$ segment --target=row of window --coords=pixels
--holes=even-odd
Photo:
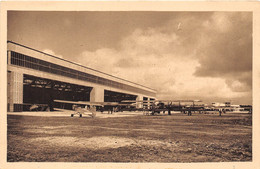
[[[68,77],[86,81],[109,86],[116,88],[127,90],[134,92],[141,93],[146,95],[150,95],[154,96],[156,94],[155,93],[141,89],[128,85],[117,82],[93,75],[62,66],[48,62],[25,55],[15,52],[11,51],[11,64],[29,68],[45,72],[51,73]]]

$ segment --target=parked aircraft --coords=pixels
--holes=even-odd
[[[168,111],[168,115],[171,115],[171,111],[179,111],[184,113],[194,111],[203,111],[205,107],[201,106],[195,105],[195,102],[203,102],[200,100],[141,100],[137,101],[133,100],[125,100],[121,102],[130,103],[141,103],[147,105],[148,105],[148,110],[152,111],[151,112],[151,116],[158,113],[159,114],[162,110],[163,112]],[[184,104],[189,102],[193,104]],[[176,104],[177,103],[179,104]]]
[[[77,101],[53,100],[55,102],[61,103],[65,104],[66,103],[75,105],[71,108],[76,112],[73,114],[71,114],[72,118],[75,114],[78,114],[82,118],[82,114],[86,114],[92,116],[90,117],[95,117],[97,107],[101,112],[103,112],[106,105],[106,109],[112,114],[113,111],[120,110],[122,106],[127,107],[129,111],[142,111],[147,112],[144,114],[152,114],[150,115],[160,114],[160,112],[168,112],[168,115],[171,115],[171,111],[179,111],[184,113],[188,112],[195,111],[203,111],[203,107],[195,105],[195,102],[202,102],[199,100],[138,100],[140,101],[132,100],[124,100],[120,102],[97,102]],[[137,104],[141,104],[144,106],[141,108],[136,108]],[[189,102],[193,103],[191,105],[183,104],[181,103],[187,103]],[[177,102],[179,104],[174,104],[174,102],[176,103]]]
[[[112,114],[113,111],[117,111],[119,110],[121,106],[131,106],[132,104],[121,103],[117,102],[96,102],[80,101],[76,101],[58,100],[54,100],[54,102],[61,103],[62,105],[62,109],[64,109],[65,104],[72,104],[72,109],[76,112],[73,114],[71,114],[71,118],[72,117],[75,115],[79,115],[79,117],[82,117],[82,114],[84,114],[88,115],[92,117],[94,117],[96,116],[96,112],[97,108],[102,112],[104,111],[104,107],[106,106],[107,110]]]

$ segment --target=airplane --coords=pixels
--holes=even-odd
[[[76,101],[58,100],[54,100],[54,102],[61,103],[62,107],[63,110],[66,103],[67,104],[73,104],[72,109],[76,112],[72,114],[71,115],[72,118],[75,115],[79,115],[79,117],[82,117],[82,114],[85,114],[90,116],[94,118],[95,116],[96,118],[96,108],[99,107],[102,113],[105,105],[109,107],[108,113],[110,111],[112,115],[112,112],[118,110],[118,107],[121,106],[129,106],[133,104],[120,103],[118,102],[96,102],[80,101]],[[83,106],[85,107],[82,107]]]
[[[168,111],[168,115],[171,115],[171,111],[180,111],[184,113],[194,111],[200,111],[198,112],[204,111],[204,106],[201,106],[195,105],[195,102],[203,102],[200,100],[136,100],[138,101],[132,100],[125,100],[121,102],[130,103],[141,103],[147,105],[151,108],[147,110],[153,111],[152,112],[151,115],[155,115],[156,113],[160,114],[161,111],[166,112],[164,111]],[[192,106],[182,105],[181,102],[187,103],[190,102],[192,103]],[[179,104],[177,105],[172,103],[177,102]],[[191,115],[191,113],[188,113],[188,115]]]
[[[76,112],[72,114],[71,115],[72,118],[74,115],[79,115],[79,117],[82,117],[82,114],[88,115],[92,117],[93,119],[96,115],[95,105],[96,106],[103,106],[100,104],[96,104],[88,102],[89,103],[85,102],[86,103],[74,101],[58,100],[54,100],[54,102],[61,103],[62,107],[63,110],[66,103],[70,104],[74,104],[72,106],[72,110],[73,110]],[[81,106],[85,106],[84,108]]]

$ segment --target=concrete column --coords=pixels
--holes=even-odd
[[[8,51],[7,54],[7,58],[8,56],[7,60],[8,64],[11,64],[11,51]]]
[[[142,101],[143,99],[143,95],[138,95],[136,99],[136,101]],[[141,102],[137,102],[137,103],[136,107],[139,108],[143,108],[143,103]]]
[[[149,110],[151,106],[150,107],[151,103],[152,102],[148,102],[148,106],[147,106]],[[148,97],[148,101],[150,101],[152,99]]]
[[[149,98],[149,100],[156,100],[156,98]],[[153,104],[151,101],[149,107],[150,107],[150,109]]]
[[[104,102],[104,88],[100,87],[93,87],[90,93],[90,102]]]
[[[8,94],[9,111],[13,112],[14,111],[22,111],[23,97],[23,74],[18,72],[8,72]]]

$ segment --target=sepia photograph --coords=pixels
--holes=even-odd
[[[248,10],[228,11],[218,10],[212,11],[140,10],[6,10],[6,55],[0,58],[5,61],[6,87],[6,126],[6,163],[13,164],[20,162],[59,162],[104,163],[165,163],[169,164],[198,163],[253,162],[253,116],[257,113],[253,107],[253,12]]]

